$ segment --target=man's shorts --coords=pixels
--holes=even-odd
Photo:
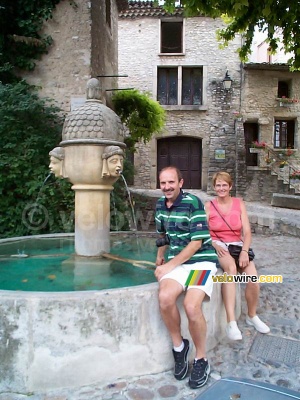
[[[178,282],[183,288],[183,290],[188,290],[194,288],[199,289],[205,292],[207,296],[211,297],[213,287],[213,283],[212,276],[216,274],[217,270],[215,262],[202,261],[204,262],[199,262],[191,264],[183,264],[175,268],[169,273],[165,275],[161,278],[160,282],[165,279],[172,279]],[[200,270],[203,271],[210,271],[209,275],[205,283],[205,284],[194,285],[190,285],[186,286],[186,283],[190,275],[190,272],[195,270],[196,271]]]

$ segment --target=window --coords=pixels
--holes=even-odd
[[[158,88],[157,92],[158,94],[157,98],[161,105],[178,105],[178,99],[177,95],[178,89],[178,72],[177,68],[159,68],[158,73]]]
[[[293,120],[275,120],[274,133],[274,148],[294,148],[294,137],[295,125]]]
[[[289,98],[289,86],[288,82],[284,81],[278,81],[278,92],[277,96],[278,98],[285,97]]]
[[[161,105],[183,105],[187,106],[189,105],[203,105],[202,91],[203,85],[203,67],[183,67],[158,67],[157,94],[157,99]]]
[[[183,53],[183,21],[176,22],[170,21],[161,21],[161,53]]]
[[[182,105],[198,105],[202,104],[202,68],[182,68]]]

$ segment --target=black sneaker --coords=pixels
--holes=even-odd
[[[202,387],[207,382],[210,371],[210,366],[208,362],[208,361],[203,358],[196,361],[194,361],[192,370],[191,375],[189,380],[189,384],[190,388],[194,389]]]
[[[187,339],[183,339],[184,344],[184,348],[181,352],[177,352],[173,350],[173,354],[175,362],[174,373],[174,375],[177,380],[181,380],[185,378],[187,374],[188,370],[188,360],[189,342]]]

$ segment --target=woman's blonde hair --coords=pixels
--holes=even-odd
[[[212,179],[213,185],[214,186],[216,185],[216,181],[218,180],[222,180],[228,183],[230,187],[232,186],[233,182],[231,177],[230,174],[224,171],[221,171],[214,174]]]

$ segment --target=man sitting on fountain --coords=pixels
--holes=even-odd
[[[180,171],[176,167],[170,166],[163,169],[159,174],[160,188],[165,195],[157,201],[155,218],[157,230],[161,237],[156,242],[158,249],[157,254],[155,275],[159,283],[159,302],[161,315],[172,339],[175,364],[174,375],[176,379],[181,380],[186,377],[188,370],[189,339],[182,339],[180,315],[176,302],[180,294],[185,291],[184,307],[189,323],[189,331],[195,346],[196,353],[189,381],[190,387],[194,389],[202,386],[206,383],[210,372],[210,368],[206,355],[206,323],[202,310],[202,302],[211,296],[213,286],[212,277],[216,272],[216,266],[217,256],[211,244],[211,239],[208,228],[203,204],[196,196],[182,191],[183,179]],[[165,250],[169,245],[169,253],[165,261]]]

